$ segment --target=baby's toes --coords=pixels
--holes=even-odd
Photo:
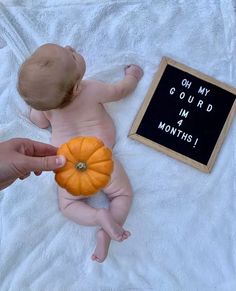
[[[118,234],[115,236],[115,240],[119,242],[121,242],[125,239],[123,239],[123,234]]]
[[[123,240],[128,238],[131,234],[129,231],[124,231],[123,236]]]

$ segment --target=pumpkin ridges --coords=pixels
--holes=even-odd
[[[82,145],[80,150],[81,150],[82,155],[81,156],[82,159],[87,162],[88,160],[93,154],[95,152],[100,148],[104,146],[103,142],[94,137],[87,137],[85,141]]]
[[[79,183],[80,177],[77,172],[74,172],[67,180],[64,187],[65,188],[67,189],[72,187],[68,186],[68,184],[72,178],[76,175],[77,175],[78,182],[77,187],[78,185],[79,190],[77,195],[80,195],[80,181]]]
[[[104,162],[113,161],[110,159],[106,158],[106,159],[95,162],[90,163],[90,165],[94,165],[99,164]]]
[[[68,169],[67,171],[58,173],[59,174],[56,174],[55,178],[58,184],[63,188],[64,188],[66,183],[67,183],[67,179],[65,183],[64,180],[65,182],[65,178],[64,176],[68,175],[68,172],[72,172],[70,176],[67,178],[70,179],[74,174],[73,169]]]
[[[83,136],[76,138],[69,141],[68,144],[70,151],[74,157],[78,160],[84,161],[85,162],[93,153],[95,151],[101,147],[104,146],[103,142],[94,137],[81,137]],[[77,144],[75,144],[75,140],[77,139]]]
[[[78,174],[75,172],[74,171],[70,177],[68,177],[68,178],[64,185],[65,189],[67,187],[70,180],[75,174]]]
[[[61,145],[57,152],[58,155],[64,155],[66,157],[67,161],[69,161],[73,163],[77,162],[76,161],[76,160],[73,155],[70,151],[70,150],[67,144],[62,144],[64,145]]]
[[[86,195],[96,194],[99,190],[94,185],[91,180],[91,177],[85,172],[84,171],[83,176],[82,182],[80,186],[81,186],[81,191],[79,192],[83,195],[88,196]],[[85,185],[85,176],[87,178],[87,182]],[[82,188],[86,188],[85,190]],[[90,185],[87,184],[90,183]]]
[[[90,175],[90,179],[91,178],[93,182],[93,185],[97,186],[96,187],[96,188],[101,189],[105,187],[108,183],[110,179],[110,175],[102,174],[104,173],[99,173],[96,171],[95,171],[88,169],[87,174]]]
[[[105,147],[105,146],[98,148],[97,150],[93,152],[91,156],[90,156],[87,161],[88,165],[90,162],[92,163],[96,163],[100,162],[100,158],[104,156],[106,156],[106,159],[111,159],[112,157],[112,153],[110,149]],[[103,152],[100,155],[98,152],[99,150]],[[95,161],[91,161],[91,158],[92,160],[96,160]]]
[[[83,137],[81,137],[81,139],[78,152],[80,153],[81,156],[82,149],[82,146],[84,142],[85,138]],[[79,160],[80,158],[80,157],[79,155]],[[81,160],[82,160],[82,159],[81,158]]]
[[[80,195],[81,193],[81,185],[80,181],[81,179],[81,175],[78,175],[78,185],[77,183],[78,187],[78,192],[77,194],[76,192],[77,196],[79,192]]]
[[[98,173],[98,172],[91,169],[87,169],[89,170],[86,172],[91,172]],[[99,174],[109,177],[109,174],[101,173],[99,173]]]
[[[94,163],[91,163],[88,167],[88,169],[90,169],[99,173],[105,174],[109,174],[108,175],[112,172],[113,168],[113,161],[111,160],[105,160],[103,161],[98,162]]]
[[[70,149],[69,145],[67,143],[66,145],[68,150],[70,154],[74,159],[74,162],[76,162],[76,160],[73,154]]]
[[[96,189],[96,187],[93,182],[90,176],[91,175],[88,175],[87,171],[86,174],[87,176],[90,181],[90,182],[95,189]]]
[[[75,163],[78,162],[79,157],[78,156],[77,154],[81,152],[81,142],[83,142],[84,138],[85,137],[76,137],[78,138],[73,138],[66,143],[66,144],[71,155],[74,157]],[[75,143],[76,141],[76,145]],[[76,150],[75,148],[76,146]]]

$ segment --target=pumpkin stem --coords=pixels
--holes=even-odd
[[[76,164],[76,169],[80,171],[85,171],[87,168],[87,166],[85,162],[80,162]]]

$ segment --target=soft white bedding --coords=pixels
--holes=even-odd
[[[0,291],[6,290],[105,291],[137,290],[174,291],[206,290],[229,291],[236,290],[236,196],[235,165],[236,128],[233,122],[211,174],[206,174],[132,140],[126,137],[154,73],[163,55],[173,58],[233,86],[236,86],[236,6],[234,0],[165,1],[149,0],[144,1],[78,0],[55,0],[17,1],[0,2],[0,141],[15,137],[26,137],[50,143],[50,131],[37,128],[28,120],[28,109],[15,90],[17,71],[20,63],[38,46],[46,42],[53,42],[63,45],[70,44],[83,54],[87,62],[87,77],[113,82],[122,77],[124,64],[137,63],[143,67],[145,74],[136,91],[127,99],[107,105],[107,109],[114,118],[117,128],[117,143],[114,150],[116,156],[121,160],[129,175],[134,191],[133,205],[125,226],[133,233],[130,239],[120,244],[113,241],[107,260],[102,264],[91,262],[90,256],[95,246],[95,228],[82,227],[64,218],[58,209],[53,173],[45,173],[38,177],[32,176],[26,180],[17,182],[0,193]],[[96,206],[107,205],[104,196],[100,194],[91,203]]]

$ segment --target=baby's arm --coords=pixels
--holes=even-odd
[[[96,82],[97,90],[96,89],[97,95],[98,99],[99,97],[99,102],[104,103],[108,102],[117,101],[127,96],[134,91],[138,83],[142,77],[143,75],[143,71],[139,66],[135,65],[130,65],[125,67],[125,75],[124,79],[114,84],[108,84],[100,82]]]
[[[32,108],[31,107],[30,115],[30,119],[34,124],[40,128],[45,128],[49,127],[50,123],[48,119],[46,117],[44,113],[44,112],[36,110]]]

